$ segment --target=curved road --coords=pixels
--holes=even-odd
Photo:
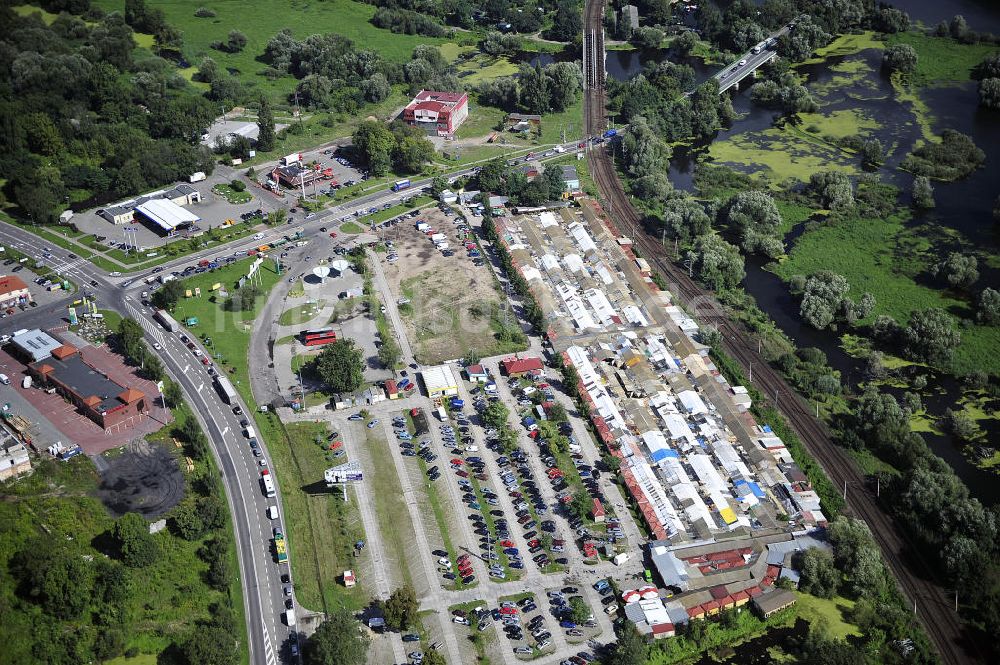
[[[603,196],[606,210],[615,222],[631,229],[632,238],[642,248],[642,255],[657,266],[670,282],[670,291],[702,321],[711,320],[723,335],[723,349],[747,369],[754,363],[754,383],[764,394],[782,396],[776,404],[836,486],[846,488],[848,511],[861,518],[868,524],[889,566],[944,661],[956,665],[973,661],[987,661],[977,644],[967,638],[950,592],[934,581],[932,569],[918,555],[906,535],[880,507],[863,474],[844,450],[834,445],[824,424],[815,418],[809,406],[757,352],[757,341],[741,326],[730,321],[713,295],[696,284],[683,269],[667,259],[659,242],[642,232],[642,218],[632,205],[607,152],[600,145],[589,151],[591,171]],[[584,61],[585,65],[585,119],[588,135],[600,136],[606,127],[604,82],[603,3],[589,0],[585,13]]]

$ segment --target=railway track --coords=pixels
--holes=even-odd
[[[698,286],[685,271],[666,256],[661,244],[642,230],[641,216],[632,205],[605,145],[591,145],[588,155],[588,162],[606,212],[620,228],[629,228],[632,239],[640,247],[643,256],[662,272],[670,283],[670,292],[704,323],[706,319],[715,324],[723,337],[723,349],[747,370],[754,361],[754,386],[769,396],[775,396],[775,403],[835,485],[844,488],[847,500],[846,512],[862,519],[867,523],[886,561],[943,661],[951,665],[973,662],[989,662],[989,658],[977,644],[967,638],[950,593],[932,580],[934,573],[894,522],[877,504],[876,499],[863,474],[845,451],[834,444],[824,423],[815,417],[806,403],[757,352],[757,343],[743,327],[733,323],[711,293]],[[604,57],[603,0],[588,0],[584,15],[584,110],[587,135],[600,136],[607,127]]]

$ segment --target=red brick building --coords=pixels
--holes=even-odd
[[[65,398],[71,402],[86,416],[105,429],[130,422],[134,419],[140,419],[148,413],[149,407],[145,393],[137,389],[120,385],[99,369],[85,362],[76,348],[66,343],[51,351],[50,357],[29,364],[28,369],[33,377],[45,386],[53,387]]]
[[[457,129],[468,116],[468,96],[464,93],[444,92],[421,90],[409,105],[403,110],[402,119],[409,125],[421,128],[429,135],[444,136],[452,136]]]

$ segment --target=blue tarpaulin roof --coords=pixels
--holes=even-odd
[[[773,432],[770,426],[765,424],[763,427],[763,431],[769,433]]]
[[[679,453],[675,450],[664,448],[662,448],[655,451],[651,454],[652,459],[656,462],[661,461],[666,458],[679,458]]]

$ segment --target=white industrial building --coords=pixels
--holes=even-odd
[[[168,199],[152,199],[135,206],[135,213],[147,220],[167,235],[175,233],[177,229],[191,226],[201,220],[198,216]]]
[[[458,391],[458,382],[453,368],[449,365],[439,365],[425,368],[421,370],[421,375],[428,393],[431,398],[457,395]]]

